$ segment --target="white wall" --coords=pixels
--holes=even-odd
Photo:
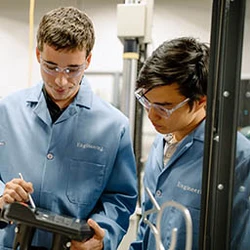
[[[0,85],[0,96],[4,96],[15,90],[28,86],[29,62],[29,0],[0,0],[0,56],[5,59],[0,61],[0,67],[2,74]],[[96,30],[96,43],[93,52],[93,58],[89,71],[122,71],[122,56],[123,48],[122,44],[116,35],[116,8],[118,1],[111,0],[83,1],[71,0],[67,1],[53,0],[44,0],[42,1],[36,1],[35,10],[35,31],[43,13],[55,7],[72,5],[80,8],[86,11],[93,20]],[[155,8],[153,28],[152,32],[153,42],[149,50],[154,48],[160,44],[163,40],[176,36],[183,35],[194,35],[204,40],[209,41],[210,17],[210,1],[203,1],[202,5],[197,1],[190,1],[194,4],[189,3],[189,7],[196,6],[194,10],[186,12],[187,5],[184,1],[171,1],[157,0],[155,3]],[[35,83],[40,77],[38,64],[35,59],[35,53],[33,53],[33,62],[32,83]],[[200,13],[196,20],[195,13]],[[196,26],[197,22],[201,25]]]
[[[0,62],[1,75],[0,88],[0,96],[4,96],[14,90],[28,86],[29,62],[29,0],[0,0],[0,53],[2,60]],[[96,30],[96,42],[93,53],[93,59],[89,71],[122,71],[122,55],[123,47],[116,35],[116,4],[124,1],[106,0],[71,0],[67,1],[53,0],[44,0],[42,1],[36,1],[35,12],[35,31],[43,13],[55,7],[71,5],[78,7],[86,11],[93,20]],[[201,1],[197,0],[155,0],[152,33],[152,43],[149,47],[149,53],[165,40],[179,36],[187,36],[191,35],[201,39],[201,41],[209,41],[210,37],[210,29],[212,0],[205,0]],[[247,6],[244,46],[242,72],[243,76],[250,75],[250,69],[247,64],[250,60],[250,7]],[[38,64],[36,62],[34,52],[33,54],[33,62],[32,83],[35,83],[40,77]]]
[[[1,77],[0,86],[0,96],[4,96],[13,91],[28,86],[29,64],[29,0],[0,0],[0,53],[2,60],[0,60]],[[80,8],[86,11],[93,20],[96,30],[96,43],[93,52],[93,59],[89,71],[112,71],[110,72],[122,71],[122,54],[123,48],[122,44],[116,35],[116,4],[124,1],[106,0],[105,1],[99,0],[60,0],[44,0],[42,1],[36,1],[35,12],[35,31],[43,13],[55,7],[72,5]],[[211,15],[212,0],[188,0],[155,0],[152,33],[152,43],[149,47],[149,53],[165,40],[179,36],[194,36],[198,38],[202,41],[209,41],[210,37]],[[250,68],[247,62],[250,62],[250,8],[248,4],[247,9],[244,44],[242,72],[243,76],[250,76]],[[38,64],[35,59],[35,53],[33,53],[33,61],[32,84],[36,82],[40,77]],[[34,45],[35,43],[35,33],[34,35]]]

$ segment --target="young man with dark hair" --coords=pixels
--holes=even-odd
[[[147,111],[148,117],[158,133],[150,151],[144,172],[144,187],[149,189],[159,206],[168,201],[174,201],[186,207],[191,214],[193,226],[192,240],[192,250],[198,250],[200,210],[201,196],[204,141],[209,61],[209,49],[208,45],[190,37],[183,37],[164,42],[152,54],[147,60],[140,71],[137,82],[136,97]],[[250,246],[249,236],[245,233],[249,231],[249,217],[249,192],[250,150],[250,142],[238,132],[236,160],[235,191],[233,210],[234,222],[232,226],[232,249],[246,249]],[[177,241],[175,249],[184,250],[186,242],[186,227],[183,212],[173,207],[167,207],[163,213],[161,223],[161,239],[165,250],[170,248],[172,230],[177,227]],[[156,249],[156,244],[153,232],[145,221],[141,219],[137,241],[133,242],[130,249],[137,250]],[[142,199],[142,214],[154,207],[148,194],[144,189],[144,195]],[[243,203],[248,204],[240,218],[246,218],[245,223],[238,223],[236,218]],[[147,219],[152,225],[156,225],[157,219],[157,212],[149,214]],[[239,191],[239,186],[245,186],[244,190]]]

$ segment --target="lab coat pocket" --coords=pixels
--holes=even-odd
[[[71,160],[69,170],[67,188],[67,196],[70,202],[83,205],[92,204],[96,202],[99,198],[103,190],[104,177],[105,171],[105,165],[97,164],[95,163],[76,160]]]
[[[165,214],[166,212],[166,216],[162,218],[162,225],[166,225],[162,227],[162,234],[161,234],[163,242],[165,246],[169,245],[169,241],[171,240],[171,234],[173,229],[177,227],[177,245],[176,250],[185,249],[187,232],[186,222],[185,218],[185,214],[181,211],[175,208],[169,208],[171,209],[166,209]],[[200,210],[188,207],[187,208],[189,211],[191,217],[192,223],[192,231],[189,232],[192,233],[193,238],[192,245],[192,250],[198,250],[199,228],[199,224]]]
[[[199,187],[200,185],[196,183],[192,183],[187,181],[188,180],[181,180],[177,182],[176,187],[174,191],[174,200],[179,203],[186,207],[189,211],[192,221],[192,225],[193,225],[192,229],[193,235],[193,245],[192,249],[197,250],[198,248],[199,226],[200,208],[201,190]],[[178,242],[185,242],[186,234],[186,228],[184,218],[184,213],[183,215],[181,211],[179,211],[175,213],[180,215],[175,217],[178,218],[175,222],[177,224],[181,221],[182,221],[178,226]],[[184,245],[179,249],[184,249],[185,243]]]
[[[193,183],[183,180],[179,180],[175,185],[173,196],[174,200],[189,208],[200,209],[201,194],[201,190],[199,187],[199,183]]]

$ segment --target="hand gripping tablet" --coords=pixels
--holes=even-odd
[[[56,250],[69,249],[71,240],[84,241],[92,237],[94,233],[92,229],[88,225],[85,220],[81,220],[73,218],[68,216],[60,215],[51,212],[47,210],[43,210],[39,208],[35,209],[30,208],[25,204],[15,202],[15,203],[5,205],[1,212],[1,216],[4,220],[11,221],[17,223],[16,234],[13,249],[17,249],[18,246],[20,246],[20,250],[25,250],[30,248],[26,246],[30,246],[36,228],[42,229],[53,233],[53,237],[52,250]]]

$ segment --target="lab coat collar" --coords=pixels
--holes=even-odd
[[[86,80],[82,80],[81,85],[79,91],[77,95],[73,101],[69,106],[67,109],[59,118],[55,123],[58,123],[63,121],[74,115],[77,111],[76,106],[85,107],[83,108],[91,109],[93,97],[93,93],[87,81]],[[45,123],[50,126],[52,121],[48,111],[46,101],[44,96],[42,92],[43,82],[40,82],[40,83],[31,88],[31,89],[26,99],[27,103],[34,108],[34,111],[39,118]]]
[[[91,109],[93,100],[93,92],[87,79],[85,77],[82,79],[81,86],[77,95],[75,99],[76,105],[82,106],[87,108],[90,109]]]
[[[205,123],[205,120],[203,120],[195,130],[194,130],[181,141],[177,147],[176,151],[170,159],[165,168],[166,169],[170,167],[180,156],[190,148],[194,141],[194,140],[198,140],[204,142]]]
[[[159,171],[161,172],[161,171],[163,167],[164,149],[165,142],[164,140],[164,136],[160,134],[157,136],[163,137],[159,140],[155,140],[154,145],[153,143],[153,147],[157,148],[155,149],[156,155],[156,159]]]
[[[88,108],[89,110],[92,106],[93,97],[93,93],[87,79],[83,78],[81,84],[79,91],[76,97],[73,102],[74,103],[77,105]],[[27,97],[27,102],[30,103],[38,103],[40,99],[42,94],[42,90],[43,82],[39,82],[39,84],[35,85],[31,90],[30,94]]]
[[[175,152],[168,162],[164,169],[164,171],[172,165],[184,152],[190,148],[194,141],[195,140],[204,141],[205,121],[206,120],[202,121],[200,125],[182,140],[177,147],[176,151]],[[160,171],[162,171],[163,167],[164,149],[165,141],[164,136],[159,134],[158,136],[161,136],[161,139],[155,141],[154,145],[153,145],[156,149],[156,160]]]

